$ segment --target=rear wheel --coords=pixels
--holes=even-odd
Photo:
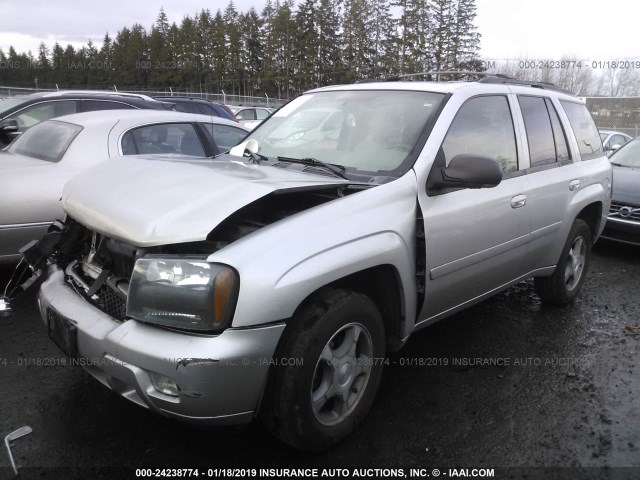
[[[382,318],[374,303],[364,295],[347,291],[326,289],[294,317],[283,335],[276,354],[277,364],[272,367],[261,410],[262,419],[269,430],[283,441],[296,448],[308,451],[318,451],[328,448],[348,436],[365,417],[372,404],[381,379],[385,349],[385,336]]]
[[[584,220],[576,219],[573,224],[562,252],[560,260],[553,274],[548,277],[535,277],[535,288],[542,300],[548,303],[562,305],[572,302],[579,292],[585,279],[590,259],[591,245],[591,232]]]

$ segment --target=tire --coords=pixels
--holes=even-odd
[[[305,451],[322,451],[339,442],[353,432],[369,411],[381,380],[385,350],[385,333],[382,317],[375,305],[367,296],[343,290],[325,289],[293,317],[284,332],[275,354],[276,363],[272,365],[260,412],[264,424],[274,435],[294,448]],[[287,366],[282,360],[301,359],[301,364]]]
[[[584,221],[576,219],[573,224],[564,247],[559,261],[553,274],[548,277],[538,277],[534,279],[536,291],[543,301],[555,305],[565,305],[573,301],[578,294],[584,282],[590,261],[591,247],[591,231]]]

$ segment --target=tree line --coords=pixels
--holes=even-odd
[[[16,86],[43,88],[111,88],[114,84],[120,89],[167,89],[212,92],[224,91],[228,94],[288,98],[312,87],[433,70],[482,70],[482,63],[478,56],[480,37],[474,23],[476,15],[475,0],[303,0],[296,5],[293,0],[268,0],[260,13],[253,8],[241,13],[230,0],[225,9],[214,13],[206,8],[192,16],[186,15],[180,23],[171,22],[162,8],[150,30],[137,23],[121,29],[113,38],[106,33],[99,48],[91,41],[79,48],[54,44],[51,48],[42,42],[37,52],[17,53],[12,46],[6,53],[0,50],[0,83]]]

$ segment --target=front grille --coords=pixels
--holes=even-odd
[[[621,219],[640,223],[640,206],[628,204],[612,201],[608,216],[611,218]]]
[[[126,314],[126,298],[118,293],[107,285],[104,285],[99,288],[95,295],[98,298],[94,301],[101,310],[119,321],[124,321]]]

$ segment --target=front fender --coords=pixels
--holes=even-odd
[[[349,275],[377,266],[390,265],[397,271],[401,285],[407,323],[414,324],[416,311],[415,266],[416,183],[415,174],[411,172],[398,180],[338,199],[299,213],[263,228],[211,255],[207,261],[229,264],[240,273],[240,290],[233,322],[234,327],[252,326],[291,318],[302,301],[320,288]]]

